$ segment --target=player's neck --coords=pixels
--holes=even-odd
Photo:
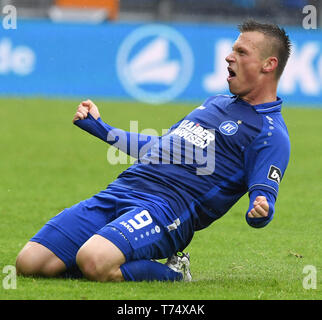
[[[251,105],[257,105],[271,102],[276,101],[277,97],[277,83],[271,83],[271,85],[268,85],[258,86],[253,90],[243,96],[239,97]]]

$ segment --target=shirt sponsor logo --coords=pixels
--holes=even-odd
[[[222,134],[230,136],[235,134],[238,130],[238,126],[236,122],[232,121],[226,121],[222,123],[221,124],[219,128],[219,129]]]
[[[196,146],[201,148],[202,149],[206,148],[211,142],[215,140],[215,135],[209,130],[204,128],[198,123],[188,120],[183,120],[180,124],[178,128],[171,132],[171,134],[176,135],[182,138]]]

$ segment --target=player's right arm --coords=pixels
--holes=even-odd
[[[73,123],[77,126],[122,151],[134,158],[139,158],[140,151],[142,147],[149,149],[147,145],[151,146],[160,138],[157,136],[145,135],[133,132],[129,132],[113,127],[102,121],[98,108],[91,100],[87,100],[80,103],[73,118]]]

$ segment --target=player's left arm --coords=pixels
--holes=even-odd
[[[278,115],[268,121],[267,117],[263,117],[263,128],[261,132],[247,149],[244,155],[246,173],[249,196],[250,200],[248,209],[246,213],[246,220],[249,225],[256,228],[260,228],[265,226],[273,219],[275,203],[279,192],[279,186],[283,177],[289,161],[290,151],[290,143],[286,127],[281,117]]]

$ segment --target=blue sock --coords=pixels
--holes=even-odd
[[[155,281],[153,280],[162,281],[177,281],[182,280],[183,277],[181,273],[174,271],[164,264],[158,262],[147,260],[134,260],[123,264],[120,268],[124,278],[127,281]]]

